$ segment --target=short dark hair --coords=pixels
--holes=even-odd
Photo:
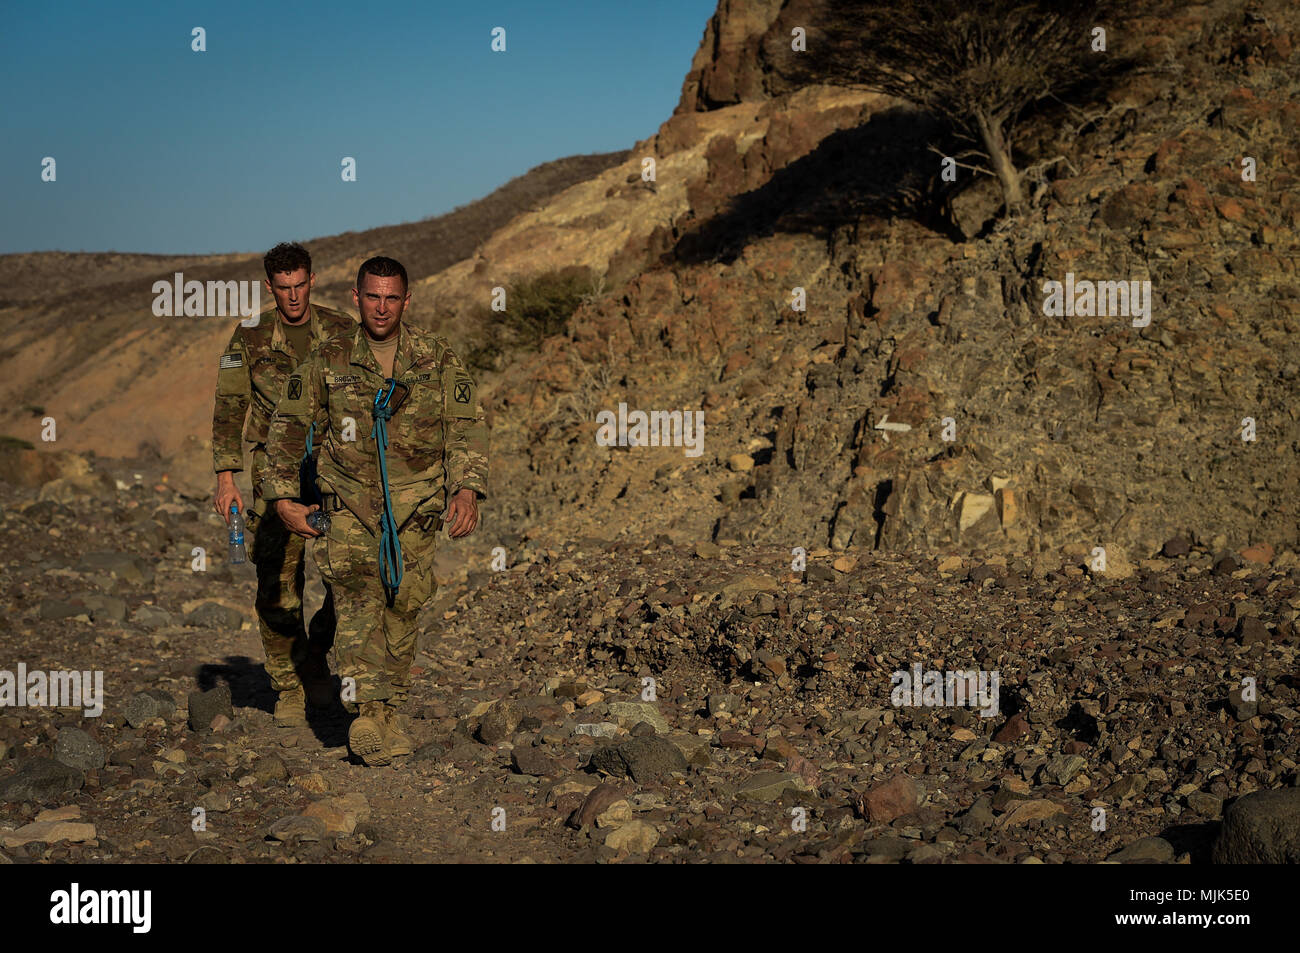
[[[304,267],[311,274],[311,257],[307,249],[298,243],[286,243],[282,242],[268,251],[264,257],[264,264],[268,281],[277,273],[292,272]]]
[[[378,277],[400,277],[404,292],[408,286],[407,272],[402,264],[394,259],[382,256],[377,256],[369,259],[361,264],[357,274],[357,290],[361,289],[364,276],[368,274]]]

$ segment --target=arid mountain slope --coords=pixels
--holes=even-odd
[[[1030,172],[1031,211],[995,225],[997,198],[980,180],[946,195],[935,186],[941,128],[882,95],[826,88],[786,89],[774,68],[803,3],[722,4],[707,28],[676,111],[656,133],[601,169],[588,168],[485,235],[471,256],[444,264],[416,225],[316,241],[323,301],[338,304],[361,258],[385,250],[438,269],[416,274],[415,320],[434,324],[458,344],[495,333],[477,321],[494,288],[573,264],[600,276],[565,332],[483,378],[493,429],[495,491],[488,524],[504,537],[647,533],[833,548],[1107,550],[1116,568],[1151,553],[1178,530],[1215,549],[1297,539],[1297,414],[1296,166],[1296,12],[1282,3],[1250,13],[1234,1],[1187,7],[1170,16],[1134,16],[1113,29],[1115,53],[1138,64],[1105,91],[1037,111],[1022,122],[1017,158]],[[228,330],[213,324],[183,333],[115,305],[178,266],[202,280],[253,266],[253,259],[189,261],[23,256],[33,261],[0,261],[0,275],[68,273],[89,287],[43,303],[8,306],[2,431],[31,440],[38,426],[30,405],[60,417],[60,446],[128,456],[151,445],[182,468],[202,459],[210,396],[211,359]],[[688,457],[680,447],[605,448],[595,441],[598,411],[630,409],[705,411],[704,454]],[[1135,328],[1127,316],[1045,314],[1045,283],[1078,280],[1150,283],[1151,323]],[[76,328],[70,339],[42,335],[46,326]],[[1242,158],[1257,161],[1255,181],[1242,181]],[[1257,440],[1240,439],[1244,419],[1255,421]],[[807,310],[791,309],[794,288],[807,294]]]
[[[992,226],[998,200],[978,183],[953,198],[931,192],[937,160],[925,144],[940,134],[906,111],[864,106],[861,124],[799,144],[819,91],[758,95],[708,110],[715,97],[690,99],[655,137],[661,149],[728,115],[768,117],[762,139],[708,138],[705,179],[690,187],[691,212],[651,237],[660,261],[577,315],[570,331],[516,377],[544,382],[500,394],[504,461],[527,453],[534,491],[506,521],[518,526],[556,500],[555,532],[570,532],[575,510],[618,532],[817,546],[937,550],[1067,550],[1075,559],[1103,545],[1116,573],[1184,528],[1212,549],[1296,540],[1298,322],[1296,143],[1296,12],[1279,4],[1249,16],[1238,3],[1220,3],[1123,23],[1116,50],[1139,64],[1099,98],[1039,112],[1022,126],[1020,162],[1030,168],[1031,213]],[[594,442],[594,412],[623,402],[645,409],[705,408],[709,437],[702,458],[661,447],[611,453]],[[1128,315],[1048,315],[1045,284],[1079,280],[1150,282],[1151,322],[1136,328]],[[808,294],[806,313],[789,307],[796,286]],[[1241,440],[1245,418],[1255,421],[1257,440]],[[1266,171],[1243,181],[1242,159]],[[974,222],[967,240],[951,230]]]
[[[42,416],[54,415],[57,425],[57,448],[126,458],[148,451],[177,459],[180,469],[196,474],[205,469],[196,442],[209,438],[217,356],[235,325],[229,317],[160,318],[152,315],[153,283],[179,272],[196,281],[261,280],[261,252],[218,256],[163,256],[108,253],[76,254],[55,252],[0,256],[0,320],[5,342],[0,354],[0,433],[38,443]],[[383,253],[399,257],[416,280],[472,254],[475,248],[509,220],[622,159],[623,153],[568,157],[539,166],[480,199],[437,218],[309,241],[318,275],[315,301],[348,308],[357,266],[368,256]],[[438,321],[426,300],[413,303],[413,319],[426,323]]]

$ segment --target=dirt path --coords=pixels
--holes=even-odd
[[[0,669],[103,671],[103,716],[49,707],[9,707],[0,716],[0,854],[15,862],[676,861],[1091,862],[1129,848],[1123,859],[1205,862],[1225,804],[1248,791],[1295,786],[1300,697],[1295,626],[1300,571],[1291,552],[1255,564],[1198,551],[1142,562],[1123,580],[1039,560],[888,555],[812,553],[806,570],[794,571],[781,549],[591,541],[526,545],[508,570],[446,579],[421,617],[422,641],[410,711],[418,752],[394,766],[370,770],[348,761],[342,713],[315,712],[311,731],[277,730],[251,609],[254,585],[248,566],[233,573],[214,546],[205,572],[191,571],[192,547],[222,538],[202,505],[142,486],[37,503],[33,493],[0,487],[1,580],[9,609],[0,620]],[[897,704],[898,675],[931,670],[984,672],[984,708],[917,692],[917,705]],[[185,707],[202,690],[230,691],[231,715],[195,732]],[[1253,678],[1257,700],[1230,694]]]

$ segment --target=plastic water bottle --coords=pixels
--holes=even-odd
[[[244,521],[239,512],[237,504],[231,503],[231,517],[229,525],[229,551],[231,564],[241,564],[247,561],[244,537]]]

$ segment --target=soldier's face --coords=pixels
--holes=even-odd
[[[300,268],[293,272],[276,272],[271,280],[264,282],[268,291],[273,295],[278,309],[284,320],[292,324],[298,323],[306,316],[309,305],[310,289],[314,286],[315,274],[308,274],[307,268]]]
[[[411,299],[399,276],[381,277],[367,273],[363,278],[361,289],[353,289],[354,301],[358,308],[364,328],[372,339],[380,341],[386,340],[398,331],[402,314]]]

